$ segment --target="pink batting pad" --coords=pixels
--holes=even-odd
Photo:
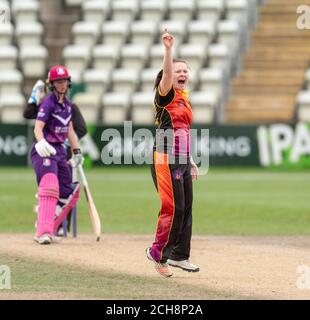
[[[39,206],[38,211],[37,234],[38,238],[39,237],[46,233],[52,236],[53,232],[53,227],[55,212],[56,207],[59,196],[59,186],[58,179],[56,175],[52,173],[47,173],[42,177],[39,185],[38,196],[38,202]]]
[[[59,226],[66,218],[69,213],[76,205],[78,201],[80,193],[80,186],[77,182],[77,184],[71,195],[70,195],[66,204],[63,208],[61,212],[56,218],[54,222],[53,229],[53,234],[56,234],[57,230]]]

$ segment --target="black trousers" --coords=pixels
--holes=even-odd
[[[152,255],[157,262],[165,263],[169,258],[177,261],[189,259],[190,255],[190,247],[192,232],[192,214],[193,192],[191,170],[191,165],[188,157],[186,164],[180,164],[177,158],[175,164],[169,163],[169,156],[166,154],[154,152],[154,160],[151,166],[151,171],[154,183],[161,200],[161,209],[158,216],[155,239],[151,249]]]

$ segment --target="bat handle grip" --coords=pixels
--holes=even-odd
[[[76,171],[78,171],[76,167],[75,167],[73,168],[72,169],[72,182],[77,182],[78,181],[78,177],[77,176],[78,172]]]

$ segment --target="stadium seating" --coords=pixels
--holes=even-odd
[[[157,68],[159,71],[162,67],[162,64],[164,52],[163,48],[161,44],[154,44],[150,47],[149,56],[149,66],[152,68]]]
[[[64,58],[64,62],[66,66],[69,70],[75,70],[81,72],[83,72],[87,67],[90,59],[91,49],[90,47],[81,45],[68,45],[64,50],[63,54]]]
[[[181,1],[177,0],[170,0],[172,1],[168,1],[169,17],[169,19],[174,20],[186,21],[187,22],[191,20],[192,20],[194,14],[196,9],[194,0],[185,0]]]
[[[141,20],[146,21],[153,21],[158,23],[159,22],[164,19],[167,9],[167,0],[150,0],[146,1],[141,1],[140,12],[140,16]]]
[[[144,92],[137,92],[132,95],[131,99],[131,103],[133,107],[132,112],[132,121],[136,124],[150,124],[154,123],[154,109],[152,108],[154,97],[154,95],[151,90],[150,91]]]
[[[308,68],[305,73],[304,76],[306,87],[307,90],[310,91],[310,68]]]
[[[153,43],[155,34],[156,34],[157,28],[157,22],[150,20],[144,21],[146,20],[141,20],[143,21],[136,21],[132,22],[131,27],[131,35],[130,42],[134,44],[142,44],[148,46],[148,47]]]
[[[124,45],[121,49],[121,55],[122,67],[124,68],[131,69],[135,69],[137,74],[143,68],[146,63],[148,56],[148,50],[147,46],[140,44],[127,44],[129,45]]]
[[[1,46],[0,55],[0,70],[9,70],[16,69],[17,65],[18,50],[17,49],[15,46]]]
[[[84,21],[97,23],[99,26],[105,20],[110,11],[110,2],[108,1],[96,0],[87,0],[82,3],[82,9],[84,20]]]
[[[101,95],[106,92],[110,82],[110,74],[111,73],[106,70],[94,69],[86,69],[83,76],[83,81],[85,84],[88,92],[91,92],[96,93]]]
[[[0,72],[0,94],[3,95],[7,93],[12,94],[16,94],[21,92],[21,88],[23,79],[23,75],[17,70],[13,69],[11,70],[7,70]]]
[[[16,36],[18,44],[20,47],[31,46],[40,46],[42,42],[43,32],[43,27],[41,23],[35,22],[30,22],[28,23],[19,23],[16,27]]]
[[[190,95],[190,100],[192,104],[193,112],[193,121],[196,123],[210,123],[214,121],[215,119],[215,112],[216,108],[218,105],[218,100],[216,94],[200,91],[198,92],[192,92]]]
[[[65,2],[68,7],[81,6],[83,4],[83,0],[65,0]]]
[[[279,96],[279,100],[272,99],[270,117],[272,118],[281,102],[285,100],[282,115],[278,119],[291,118],[294,104],[298,106],[297,116],[301,119],[307,118],[308,98],[307,94],[310,89],[310,72],[306,72],[309,61],[307,50],[299,42],[307,43],[305,33],[292,32],[293,25],[296,31],[295,14],[290,12],[287,5],[276,0],[272,0],[271,4],[260,0],[107,0],[64,0],[62,3],[64,15],[73,10],[79,13],[71,23],[71,33],[67,35],[70,43],[63,43],[62,61],[56,61],[67,66],[75,83],[85,85],[86,92],[78,93],[76,99],[81,105],[87,119],[91,122],[105,121],[109,123],[130,119],[142,123],[144,118],[146,123],[150,123],[153,112],[146,109],[146,103],[151,101],[150,94],[154,95],[153,88],[156,75],[161,68],[164,50],[160,39],[166,27],[175,37],[174,57],[185,59],[190,67],[190,78],[189,89],[193,91],[193,100],[197,103],[195,107],[196,121],[211,122],[218,119],[216,115],[226,109],[226,121],[235,122],[239,115],[242,122],[248,119],[242,112],[251,100],[251,106],[260,105],[268,98],[261,95],[270,87],[270,91]],[[23,93],[26,82],[38,78],[44,78],[52,60],[47,51],[45,35],[46,23],[40,12],[41,1],[36,0],[0,0],[0,6],[5,6],[13,19],[1,25],[0,32],[0,69],[8,73],[11,80],[10,92]],[[277,13],[292,17],[292,25],[290,18],[285,22],[277,21]],[[288,32],[287,41],[290,51],[277,37],[283,37],[284,32]],[[20,70],[21,78],[19,83],[13,75],[16,70]],[[283,77],[287,78],[282,90],[278,85]],[[272,45],[276,48],[270,48],[271,32],[276,40]],[[267,118],[267,111],[262,107],[263,119]],[[119,114],[112,117],[113,105]],[[121,94],[129,99],[125,104],[124,98],[116,98]],[[288,68],[295,68],[288,78]],[[292,55],[288,52],[293,52],[292,62],[286,62]],[[288,4],[297,2],[293,0],[288,0]],[[11,104],[18,103],[8,98]],[[254,87],[258,88],[256,93],[252,92]],[[17,82],[13,86],[13,78]],[[298,94],[302,87],[304,91]],[[286,96],[280,96],[284,91]]]
[[[119,21],[130,21],[135,20],[138,10],[139,1],[137,0],[115,0],[111,2],[112,20]]]
[[[95,22],[93,22],[89,21],[91,22],[78,22],[73,25],[72,31],[74,40],[74,44],[78,45],[91,46],[95,45],[97,41],[99,34],[100,30],[99,25]]]
[[[179,51],[179,57],[187,62],[190,67],[191,71],[195,72],[194,73],[198,72],[204,64],[205,56],[205,52],[207,51],[207,47],[206,46],[202,44],[197,43],[195,44],[184,44],[180,46]]]
[[[107,22],[103,24],[102,31],[102,43],[107,44],[119,45],[119,46],[123,45],[126,41],[127,37],[129,33],[129,25],[130,27],[129,21],[119,20],[117,21],[107,21]]]
[[[44,36],[44,28],[39,16],[40,4],[39,0],[14,0],[8,1],[0,0],[0,9],[5,11],[6,20],[0,20],[0,68],[1,72],[0,81],[0,86],[1,100],[0,105],[1,121],[6,122],[20,122],[23,120],[22,111],[26,102],[25,95],[26,83],[30,78],[32,85],[36,78],[45,78],[46,74],[48,58],[48,52],[43,42]]]
[[[1,11],[0,20],[0,24],[3,25],[10,22],[11,20],[11,11],[10,4],[8,0],[0,0],[0,13]]]
[[[213,44],[209,46],[208,55],[209,53],[209,67],[213,68],[217,68],[223,70],[230,70],[231,64],[231,53],[228,46],[225,44],[217,43],[219,44]]]
[[[120,55],[120,47],[117,45],[98,45],[94,47],[93,52],[93,67],[96,69],[103,69],[109,71],[113,70],[115,68],[118,63]]]
[[[198,0],[197,3],[197,16],[198,20],[203,20],[217,23],[221,18],[221,14],[222,16],[225,7],[224,4],[224,0]]]
[[[125,93],[130,93],[134,92],[137,88],[139,81],[139,74],[136,69],[119,68],[112,71],[111,82],[112,80],[112,87],[114,92]]]
[[[93,92],[82,92],[76,94],[73,99],[74,103],[79,106],[84,118],[87,123],[94,123],[98,122],[99,113],[101,104],[101,95]]]
[[[120,96],[119,92],[112,92],[104,95],[102,99],[102,106],[103,104],[102,113],[102,118],[105,124],[117,124],[122,123],[126,120],[130,105],[130,98],[131,94],[127,92],[128,93],[122,93]]]
[[[308,122],[310,121],[310,90],[308,91],[302,91],[298,94],[297,98],[298,110],[297,114],[298,120]]]
[[[157,43],[161,43],[162,35],[165,29],[166,29],[174,35],[174,46],[177,50],[180,44],[183,43],[186,31],[186,22],[182,20],[164,20],[159,23],[158,30],[158,34],[159,34]]]
[[[24,97],[23,94],[14,92],[16,93],[9,93],[1,94],[0,97],[0,111],[1,121],[7,123],[21,123],[24,121],[23,116],[23,110],[26,102]]]
[[[190,66],[189,75],[189,81],[187,87],[187,88],[190,92],[194,90],[198,87],[199,83],[199,77],[198,79],[199,70],[193,70]]]
[[[39,78],[47,76],[46,75],[46,71],[47,59],[48,55],[46,47],[42,46],[24,46],[26,47],[21,47],[20,52],[20,61],[21,63],[24,76],[29,77],[35,77]]]
[[[153,87],[155,78],[162,65],[163,54],[164,50],[161,41],[162,34],[166,28],[174,35],[174,57],[186,60],[190,67],[190,78],[189,89],[197,91],[197,101],[206,101],[209,114],[205,113],[202,119],[212,120],[215,106],[222,106],[229,97],[229,80],[240,71],[240,56],[246,48],[248,32],[243,31],[245,25],[254,26],[257,18],[257,4],[255,0],[186,0],[182,1],[174,0],[117,0],[113,1],[85,0],[78,3],[73,1],[70,6],[80,6],[83,19],[72,26],[72,44],[66,46],[63,53],[66,65],[77,74],[84,75],[79,77],[86,85],[86,93],[101,94],[102,100],[109,107],[103,107],[102,116],[103,121],[113,121],[109,115],[110,105],[104,100],[104,96],[111,93],[111,102],[115,101],[117,92],[133,95],[127,106],[115,119],[125,119],[127,116],[140,122],[143,117],[138,109],[142,110],[149,93],[153,93]],[[198,93],[210,89],[210,95],[200,97]],[[102,73],[95,70],[103,70],[109,74],[108,78]],[[135,109],[135,103],[139,103],[139,108]],[[98,90],[101,83],[103,88]],[[144,119],[151,119],[147,115]],[[196,113],[200,112],[197,106]]]
[[[226,116],[226,122],[233,123],[256,123],[291,122],[303,118],[307,100],[307,95],[298,93],[306,86],[305,75],[309,62],[310,39],[309,33],[299,30],[296,26],[296,8],[300,4],[297,0],[281,1],[274,0],[265,2],[260,11],[260,17],[256,27],[251,36],[251,45],[242,58],[240,73],[233,79],[231,89],[232,93],[225,108]],[[255,20],[255,7],[253,11],[253,1],[247,1],[249,24]],[[230,19],[236,18],[240,13],[230,13]],[[237,10],[241,11],[241,0]]]
[[[224,43],[234,50],[236,50],[240,45],[240,33],[239,29],[240,29],[239,23],[233,20],[225,20],[218,23],[218,39],[220,43]]]
[[[7,45],[11,45],[12,43],[13,36],[14,30],[13,25],[10,23],[4,23],[6,24],[1,24],[0,33],[0,45],[1,47]]]
[[[227,18],[235,20],[241,23],[242,25],[247,26],[249,22],[250,18],[249,2],[246,0],[227,0],[226,2],[227,14]]]
[[[39,2],[34,0],[28,0],[26,1],[13,1],[12,6],[12,11],[14,16],[14,20],[16,25],[27,22],[34,22],[38,20],[39,6]]]
[[[215,38],[216,28],[215,23],[209,21],[201,20],[193,20],[188,23],[188,41],[189,43],[205,45],[206,46],[213,42],[214,36]]]
[[[140,91],[148,92],[152,92],[154,85],[155,79],[159,71],[158,68],[146,68],[148,69],[144,69],[141,71],[140,84]]]
[[[223,89],[227,87],[223,84],[225,83],[225,79],[224,72],[219,69],[206,68],[201,70],[200,69],[199,76],[200,89],[202,92],[206,92],[215,94],[218,100],[222,97],[227,95],[227,93]]]

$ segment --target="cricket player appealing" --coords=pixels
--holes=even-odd
[[[66,95],[71,83],[71,78],[67,69],[62,66],[55,66],[50,69],[48,77],[50,88],[52,93],[45,97],[39,108],[35,124],[34,133],[37,142],[33,146],[31,152],[31,159],[36,175],[38,186],[38,217],[36,235],[35,240],[40,244],[50,244],[56,232],[59,225],[66,219],[67,215],[76,204],[79,197],[80,188],[78,183],[72,185],[72,174],[66,158],[66,151],[63,145],[66,139],[68,139],[73,153],[72,162],[74,167],[82,163],[83,159],[72,123],[72,109],[73,105]]]
[[[164,48],[163,68],[159,73],[155,82],[155,88],[156,92],[154,101],[156,114],[156,136],[153,155],[153,163],[151,167],[153,180],[160,197],[162,204],[158,219],[155,240],[151,247],[146,249],[147,258],[153,262],[157,272],[164,277],[169,277],[173,275],[168,265],[192,272],[199,272],[199,267],[189,262],[192,230],[192,207],[193,197],[192,180],[197,179],[198,169],[190,155],[190,127],[192,120],[192,110],[188,98],[186,89],[189,78],[189,69],[187,63],[182,60],[176,60],[172,59],[173,36],[166,31],[162,37]],[[170,131],[172,135],[171,139],[163,137],[164,131]]]

